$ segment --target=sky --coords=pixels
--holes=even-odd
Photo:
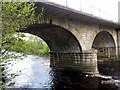
[[[95,15],[99,17],[103,17],[102,18],[116,22],[118,21],[118,3],[120,0],[67,0],[67,3],[66,0],[50,0],[48,1],[52,1],[62,5],[66,6],[66,2],[67,4],[67,6],[78,10],[81,10],[90,14],[93,13],[91,14]]]
[[[118,21],[118,3],[120,0],[82,0],[80,1],[85,1],[85,2],[90,4],[94,6],[99,8],[100,9],[104,10],[106,12],[110,15],[111,15],[112,18],[110,18],[115,20],[113,21]]]

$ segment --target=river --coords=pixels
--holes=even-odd
[[[35,89],[40,90],[60,90],[64,89],[71,90],[78,90],[82,89],[87,90],[120,90],[120,61],[98,61],[98,65],[99,75],[93,76],[91,76],[77,72],[78,71],[66,70],[60,70],[50,67],[50,57],[48,56],[44,56],[31,55],[27,55],[29,56],[25,56],[24,59],[9,60],[1,64],[5,64],[5,68],[4,72],[6,72],[6,76],[8,80],[7,80],[6,84],[6,88],[8,89],[17,88],[27,88],[24,90],[31,90]],[[13,77],[10,82],[9,78],[10,78]]]

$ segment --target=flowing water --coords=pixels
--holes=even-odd
[[[93,76],[83,74],[75,70],[63,70],[57,69],[50,67],[50,58],[49,56],[45,57],[33,55],[28,55],[26,58],[25,56],[23,60],[9,60],[6,65],[5,67],[5,71],[7,75],[7,78],[13,77],[13,78],[10,82],[9,79],[6,83],[6,88],[25,88],[29,90],[37,89],[38,90],[60,90],[64,89],[71,90],[81,90],[79,89],[86,90],[120,90],[120,62],[118,61],[99,61],[98,64],[99,75]]]

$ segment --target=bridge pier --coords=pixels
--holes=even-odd
[[[92,74],[97,74],[98,72],[97,59],[97,50],[95,49],[90,49],[92,50],[83,51],[83,55],[82,53],[83,59],[82,57],[83,65],[83,72],[89,73]],[[85,69],[84,70],[84,68],[85,68]]]
[[[58,53],[52,52],[50,53],[51,63],[50,63],[52,68],[53,67],[54,67],[58,69],[65,69],[67,68],[72,69],[79,70],[84,73],[92,74],[96,74],[98,73],[97,60],[97,51],[95,50],[90,50],[88,51],[84,51],[84,53]]]

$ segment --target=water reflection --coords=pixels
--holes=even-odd
[[[83,73],[96,74],[98,73],[97,62],[97,58],[96,54],[98,53],[94,53],[88,52],[90,53],[86,52],[88,53],[57,53],[51,52],[50,55],[50,65],[57,68],[60,68],[65,69],[63,68],[67,69],[65,68],[75,69],[80,71],[80,69]]]
[[[72,89],[76,90],[79,89],[77,90],[82,89],[88,89],[88,90],[92,89],[92,90],[99,87],[100,82],[100,78],[94,77],[90,77],[84,74],[81,74],[76,71],[66,70],[54,70],[54,75],[53,82],[54,80],[53,84],[54,83],[52,87],[52,89],[58,90],[65,89],[70,90],[74,90]]]
[[[9,68],[5,71],[8,71],[8,74],[13,73],[18,74],[20,75],[16,76],[14,80],[15,84],[13,87],[18,88],[22,87],[23,88],[50,88],[51,84],[52,84],[51,80],[52,80],[50,73],[51,72],[51,68],[48,66],[50,65],[49,62],[49,56],[48,58],[44,57],[34,56],[30,55],[32,56],[27,56],[24,60],[20,61],[13,65],[9,67],[9,65],[6,67]]]
[[[6,71],[8,74],[13,73],[17,74],[16,75],[16,77],[12,81],[16,83],[13,85],[8,84],[10,83],[5,84],[8,85],[5,87],[10,88],[30,88],[28,89],[35,88],[53,90],[60,90],[64,89],[71,90],[78,90],[82,89],[87,90],[100,90],[104,89],[109,90],[117,90],[117,88],[119,87],[115,86],[115,83],[111,84],[112,83],[104,83],[104,81],[106,81],[110,80],[109,78],[105,78],[96,76],[91,76],[81,73],[76,70],[67,69],[61,70],[63,69],[58,69],[50,67],[50,58],[48,57],[42,57],[31,55],[30,55],[20,61],[16,61],[15,63],[12,62],[7,65],[6,66]],[[114,65],[112,61],[111,62],[107,62],[107,61],[105,62],[99,62],[98,64],[99,68],[99,72],[103,75],[108,75],[113,77],[117,79],[114,79],[120,81],[120,70],[117,68],[120,68],[120,62],[114,62]],[[112,77],[113,83],[114,81]],[[117,77],[117,78],[115,77],[116,75]]]
[[[109,60],[111,61],[108,60],[106,61],[98,61],[98,65],[99,73],[103,74],[104,75],[113,76],[120,77],[120,61],[113,61]]]

